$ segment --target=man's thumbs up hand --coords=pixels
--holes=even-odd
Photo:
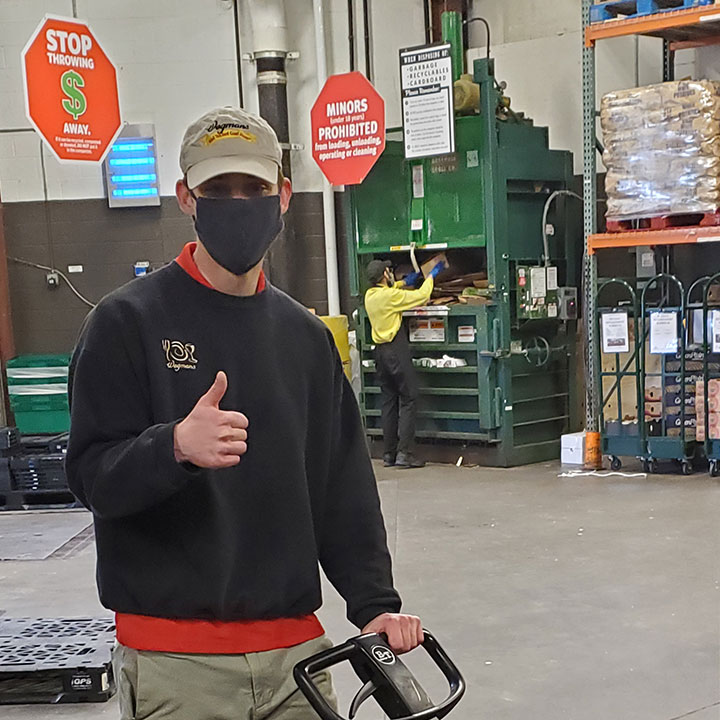
[[[199,467],[216,469],[230,467],[238,464],[242,455],[247,452],[247,436],[248,420],[242,413],[220,410],[219,405],[227,390],[228,383],[226,374],[220,371],[209,389],[197,402],[190,414],[175,427],[174,436],[175,459],[179,462],[189,462]]]

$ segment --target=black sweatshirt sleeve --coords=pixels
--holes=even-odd
[[[320,551],[321,564],[329,580],[347,602],[347,618],[360,629],[383,612],[399,612],[401,605],[400,597],[394,587],[386,533],[373,469],[370,461],[358,407],[353,391],[342,370],[340,359],[336,356],[334,376],[334,412],[332,452],[327,502]]]
[[[150,389],[140,366],[144,357],[139,340],[134,342],[127,318],[120,323],[119,313],[101,305],[87,319],[71,362],[69,385],[71,412],[71,429],[66,464],[68,484],[80,501],[99,518],[117,518],[141,512],[171,496],[195,474],[174,460],[174,423],[153,424],[150,406]]]

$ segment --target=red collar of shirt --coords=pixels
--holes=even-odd
[[[194,254],[197,246],[197,242],[189,242],[184,247],[180,254],[175,260],[181,268],[187,272],[193,279],[207,287],[213,287],[202,274],[199,269],[194,258]],[[262,292],[266,286],[266,281],[263,270],[261,271],[256,289],[256,294]]]

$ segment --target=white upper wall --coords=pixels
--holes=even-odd
[[[511,98],[513,109],[524,112],[538,124],[550,127],[550,147],[571,150],[574,154],[576,172],[582,171],[582,48],[581,13],[579,0],[556,0],[550,4],[536,0],[473,0],[472,16],[484,16],[490,23],[492,32],[491,43],[492,56],[496,59],[495,69],[498,80],[505,80],[508,85],[506,92]],[[602,95],[610,91],[662,81],[662,43],[658,39],[629,37],[603,41],[597,44],[596,61],[596,86],[598,103]],[[472,23],[470,38],[472,49],[468,54],[468,59],[485,56],[485,30],[481,23]],[[695,75],[694,50],[677,54],[676,76]]]
[[[78,17],[88,21],[100,44],[117,68],[122,119],[127,123],[154,122],[159,156],[158,169],[162,195],[172,195],[179,172],[177,159],[180,141],[186,125],[212,106],[239,103],[232,0],[76,0]],[[290,49],[300,51],[300,59],[288,63],[288,92],[291,141],[305,146],[291,155],[295,191],[321,190],[323,178],[311,157],[309,112],[318,92],[312,0],[285,0]],[[20,61],[21,50],[46,13],[72,17],[72,0],[0,0],[0,130],[31,128],[25,116]],[[388,126],[400,124],[398,49],[424,42],[422,0],[394,0],[372,3],[372,27],[375,85],[386,102]],[[0,133],[0,192],[3,202],[42,200],[45,196],[41,160],[41,141],[34,132]],[[48,199],[96,198],[105,196],[101,169],[92,166],[59,164],[46,148],[43,153]],[[349,71],[347,0],[325,0],[328,70],[330,74]],[[257,92],[254,63],[243,61],[242,70],[245,107],[257,112]],[[248,53],[252,48],[251,26],[245,1],[240,0],[241,50]],[[358,1],[356,23],[356,69],[365,70],[361,5]]]
[[[232,0],[76,0],[79,17],[88,20],[101,45],[117,66],[122,116],[127,123],[154,122],[158,144],[161,194],[172,195],[179,172],[177,161],[179,143],[186,125],[211,106],[238,103],[237,73]],[[473,0],[472,15],[484,15],[490,23],[497,78],[507,81],[514,108],[533,118],[537,124],[549,126],[552,147],[574,151],[576,171],[582,164],[581,45],[580,0],[555,0],[549,13],[547,0]],[[312,0],[285,0],[290,49],[299,51],[300,59],[288,63],[288,91],[291,141],[305,146],[291,155],[295,191],[320,191],[324,179],[311,157],[309,112],[318,92]],[[73,0],[0,0],[0,130],[30,127],[25,115],[19,53],[45,13],[71,16]],[[398,49],[423,43],[423,0],[377,0],[371,4],[374,84],[386,101],[387,126],[400,125]],[[612,90],[661,80],[661,53],[659,40],[623,38],[598,44],[597,95]],[[45,198],[39,138],[34,132],[0,134],[0,191],[4,203]],[[104,197],[101,170],[95,167],[58,164],[46,149],[43,156],[48,199],[66,199]],[[349,71],[347,0],[325,0],[325,23],[329,73]],[[677,76],[692,75],[720,78],[720,54],[714,47],[698,52],[697,72],[693,50],[679,57]],[[257,111],[257,93],[254,64],[243,60],[242,67],[245,107]],[[361,2],[357,2],[355,24],[356,70],[365,70]],[[252,50],[251,24],[245,0],[240,0],[241,51]],[[483,49],[486,35],[481,23],[471,24],[471,46]],[[470,50],[469,57],[485,54]]]
[[[232,4],[218,0],[76,0],[78,17],[88,21],[98,41],[117,68],[122,119],[128,123],[149,122],[155,123],[159,158],[158,171],[163,195],[173,194],[175,182],[179,175],[178,160],[179,143],[186,126],[209,107],[238,102],[235,64]],[[34,29],[46,13],[72,17],[72,0],[1,0],[0,5],[0,46],[6,67],[0,72],[0,129],[30,127],[25,115],[19,54]],[[0,191],[4,202],[44,199],[40,160],[40,138],[34,133],[0,134]],[[59,164],[46,148],[44,152],[48,199],[68,199],[104,197],[101,168],[92,166]]]

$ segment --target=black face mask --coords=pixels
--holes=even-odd
[[[260,262],[274,240],[282,230],[283,224],[279,195],[274,195],[247,199],[235,198],[216,199],[212,198],[196,197],[195,229],[200,240],[212,258],[220,265],[235,275],[243,275]]]

